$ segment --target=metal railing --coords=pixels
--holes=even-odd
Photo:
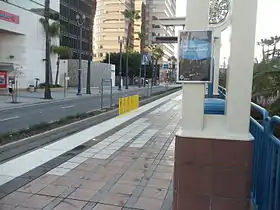
[[[250,133],[253,135],[254,139],[253,166],[252,164],[252,178],[251,199],[252,205],[255,210],[280,210],[280,140],[277,136],[279,135],[280,131],[280,117],[276,116],[270,117],[268,111],[264,108],[256,104],[251,102],[252,112],[251,118],[250,123]],[[219,87],[219,97],[225,99],[226,97],[226,89],[222,87]],[[258,113],[258,117],[254,116]]]

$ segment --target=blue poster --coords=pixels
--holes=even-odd
[[[210,82],[211,80],[212,51],[212,31],[184,31],[180,33],[179,40],[179,55],[178,82],[186,82],[188,81],[193,82]]]

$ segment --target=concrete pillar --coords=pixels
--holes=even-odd
[[[252,81],[253,70],[253,66],[255,43],[256,20],[257,10],[257,0],[233,0],[233,6],[231,28],[232,28],[231,37],[231,47],[229,63],[229,68],[227,78],[227,85],[226,122],[228,132],[236,135],[243,136],[248,138],[249,131],[250,109]]]
[[[217,29],[218,30],[214,30],[214,35],[215,39],[214,44],[214,54],[215,58],[214,69],[214,73],[213,88],[214,96],[217,96],[218,94],[219,76],[220,63],[220,59],[221,41],[221,31]]]
[[[175,148],[174,181],[173,210],[248,210],[250,206],[250,187],[253,145],[249,133],[249,121],[253,63],[254,54],[257,0],[233,0],[232,23],[231,52],[229,64],[229,72],[227,82],[228,89],[225,115],[204,115],[204,108],[203,104],[204,94],[204,85],[200,84],[183,84],[183,95],[182,128],[176,135]],[[207,29],[205,18],[208,17],[208,0],[187,0],[187,29],[199,30],[203,30]]]

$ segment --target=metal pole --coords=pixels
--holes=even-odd
[[[128,89],[128,84],[129,80],[128,73],[128,58],[129,60],[128,55],[128,50],[126,50],[126,89]]]
[[[141,86],[141,78],[142,66],[142,62],[140,66],[139,72],[138,85],[140,89]]]
[[[103,96],[104,98],[103,93],[103,87],[104,83],[103,85],[103,79],[101,79],[101,109],[103,109]]]
[[[119,90],[121,90],[121,84],[122,70],[122,48],[123,40],[121,40],[120,36],[118,39],[120,46],[120,53],[119,68]]]
[[[64,98],[66,98],[66,89],[67,77],[66,79],[67,75],[68,74],[64,73]]]
[[[146,87],[146,65],[144,63],[144,87]]]
[[[150,90],[150,94],[152,94],[152,90],[154,81],[154,59],[152,56],[152,76]]]
[[[81,69],[82,67],[81,62],[82,56],[81,58],[82,54],[81,56],[82,50],[82,24],[80,24],[80,37],[79,44],[80,42],[79,51],[79,62],[78,77],[78,82],[77,95],[82,95],[81,92]]]
[[[111,78],[110,81],[110,107],[112,107],[113,101],[113,100],[112,96],[113,98],[112,94],[113,95],[112,91],[113,93],[112,80]]]
[[[111,64],[111,56],[109,51],[108,58],[108,63]]]

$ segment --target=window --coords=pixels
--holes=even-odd
[[[103,49],[103,45],[99,45],[99,48],[102,49]]]
[[[103,53],[99,53],[99,57],[103,57]]]

